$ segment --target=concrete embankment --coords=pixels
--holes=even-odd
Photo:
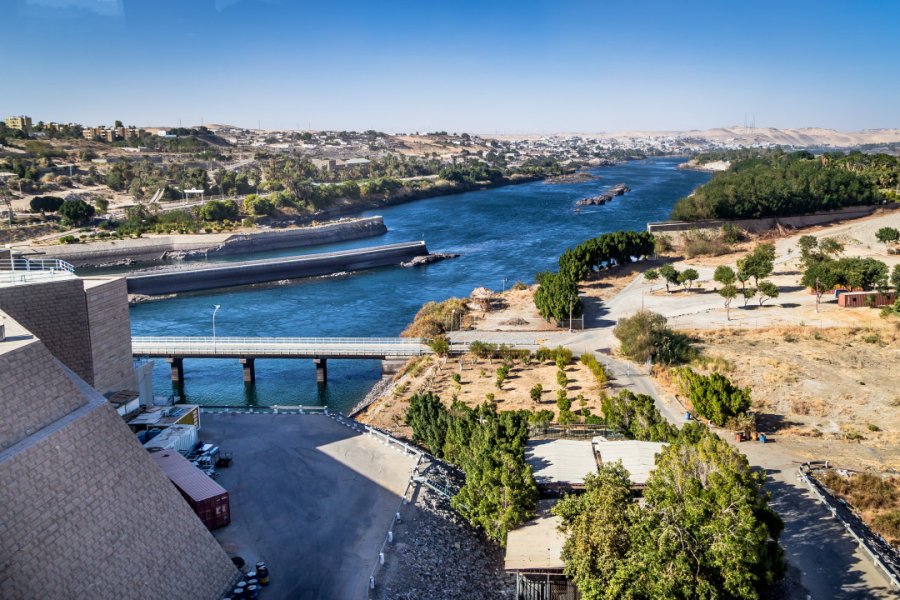
[[[316,254],[292,258],[281,258],[230,263],[193,269],[184,269],[129,276],[127,280],[128,292],[132,294],[155,295],[204,290],[226,287],[263,283],[287,279],[325,275],[333,273],[396,265],[417,256],[428,255],[427,247],[422,241]]]
[[[69,245],[31,246],[26,249],[43,254],[44,258],[62,259],[77,267],[107,266],[125,262],[154,262],[169,259],[198,258],[311,246],[371,237],[384,234],[387,230],[381,216],[375,216],[299,228],[264,230],[236,233],[184,235],[176,235],[86,243]]]
[[[762,232],[781,227],[797,229],[864,217],[873,214],[877,208],[894,209],[891,205],[877,206],[867,206],[849,207],[832,211],[824,211],[802,215],[783,217],[769,217],[754,219],[720,220],[682,221],[652,222],[647,224],[647,230],[654,234],[671,232],[686,231],[697,229],[717,229],[728,223],[750,232]]]

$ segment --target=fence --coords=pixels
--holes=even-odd
[[[893,587],[900,589],[900,557],[894,549],[881,538],[875,535],[853,511],[850,507],[833,497],[814,477],[809,466],[805,465],[798,470],[798,477],[826,507],[871,559],[876,566],[884,573]]]
[[[528,437],[535,440],[544,439],[590,439],[598,436],[603,437],[609,440],[624,439],[625,437],[622,433],[617,430],[611,429],[601,424],[574,424],[570,425],[552,424],[530,425]]]
[[[0,283],[23,283],[46,280],[58,277],[67,278],[74,276],[74,267],[65,261],[54,259],[36,259],[14,258],[0,260]]]

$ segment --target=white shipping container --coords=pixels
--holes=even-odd
[[[175,450],[183,454],[189,453],[196,445],[198,437],[197,428],[191,425],[173,425],[165,429],[152,439],[143,445],[148,449],[152,448],[169,449]]]

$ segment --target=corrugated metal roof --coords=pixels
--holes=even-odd
[[[526,462],[532,466],[535,481],[540,485],[564,484],[575,485],[583,485],[585,475],[597,472],[597,463],[594,457],[592,442],[587,440],[534,440],[527,443],[525,454]]]
[[[150,453],[151,456],[170,479],[183,493],[198,502],[227,493],[225,489],[176,451],[169,450]]]
[[[601,463],[609,463],[621,460],[623,466],[628,472],[633,485],[645,485],[650,473],[655,466],[655,456],[665,448],[666,444],[662,443],[631,440],[613,441],[607,441],[601,438],[594,438],[594,447]]]

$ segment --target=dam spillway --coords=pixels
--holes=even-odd
[[[180,269],[128,276],[127,285],[129,294],[157,295],[206,290],[226,287],[257,284],[288,279],[326,275],[333,273],[397,265],[416,256],[428,255],[428,251],[424,241],[411,242],[292,257],[226,263],[189,269]]]

